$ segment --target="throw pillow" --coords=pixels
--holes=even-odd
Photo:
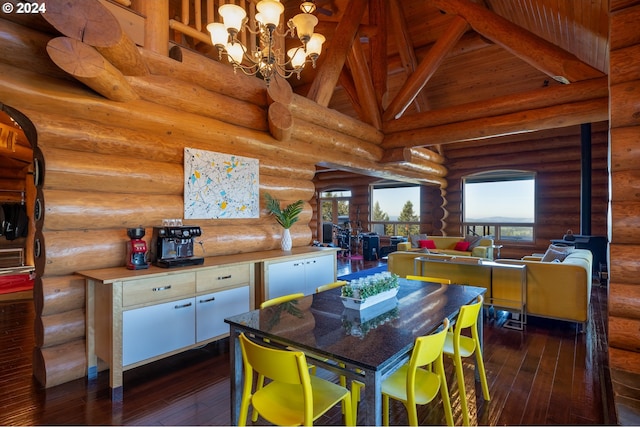
[[[541,262],[562,262],[573,249],[573,247],[567,246],[560,246],[552,244],[551,243],[540,261]]]
[[[435,241],[433,240],[425,239],[427,240],[420,240],[418,241],[419,245],[420,248],[435,249],[436,249]]]
[[[474,235],[468,235],[465,237],[465,241],[469,242],[469,244],[468,251],[472,251],[475,247],[479,245],[480,241],[482,240],[482,236]]]
[[[410,238],[412,248],[419,248],[419,241],[422,240],[426,240],[427,238],[427,234],[417,234],[415,235],[411,235]]]
[[[459,251],[467,251],[469,250],[470,242],[466,241],[463,240],[456,243],[454,250]]]

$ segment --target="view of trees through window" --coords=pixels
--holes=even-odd
[[[327,191],[320,194],[321,204],[322,221],[331,223],[342,227],[350,221],[349,214],[349,203],[351,195],[351,191]]]
[[[409,236],[413,234],[419,234],[420,230],[420,187],[416,185],[410,186],[373,186],[371,191],[372,197],[371,217],[372,231],[380,235],[397,236]]]

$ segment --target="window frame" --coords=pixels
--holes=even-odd
[[[422,200],[421,202],[422,193],[420,184],[396,182],[378,182],[370,184],[370,205],[369,224],[370,231],[376,232],[381,236],[389,237],[394,236],[401,236],[409,238],[411,234],[419,234],[422,222],[421,221],[422,214],[421,210]],[[374,220],[373,216],[375,204],[373,193],[377,189],[402,188],[415,187],[419,189],[417,206],[414,206],[414,212],[417,211],[418,220],[414,222],[412,221],[384,221]],[[381,234],[376,229],[375,225],[382,226],[383,234]],[[391,229],[392,235],[386,232]]]
[[[495,244],[507,244],[535,245],[536,239],[536,204],[537,200],[536,191],[536,181],[537,175],[535,171],[515,170],[491,170],[477,173],[466,176],[462,178],[462,207],[461,211],[462,217],[462,227],[466,234],[472,234],[493,236]],[[505,181],[520,181],[523,180],[532,180],[534,185],[533,202],[533,218],[532,222],[512,222],[490,221],[467,221],[466,208],[465,204],[466,196],[466,185],[470,184],[487,183]],[[531,228],[531,238],[526,240],[508,237],[505,229],[514,227]]]

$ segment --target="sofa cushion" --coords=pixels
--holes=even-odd
[[[465,237],[465,241],[469,242],[469,246],[467,250],[472,252],[473,248],[474,248],[478,246],[482,239],[482,236],[472,235],[471,236],[470,234]]]
[[[466,241],[462,240],[464,241],[460,241],[455,244],[454,250],[459,251],[467,251],[469,250],[470,242]]]
[[[436,249],[436,246],[434,240],[427,239],[425,240],[420,240],[418,241],[419,245],[420,248],[435,249]]]
[[[411,246],[414,248],[419,248],[419,241],[422,240],[427,240],[427,234],[415,234],[417,235],[412,235],[410,236]]]
[[[573,247],[567,246],[560,246],[552,244],[551,243],[540,261],[543,262],[562,262],[567,256],[569,254],[573,251]]]

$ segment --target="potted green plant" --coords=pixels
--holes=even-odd
[[[298,221],[300,213],[302,212],[304,202],[302,200],[298,200],[288,205],[283,209],[281,209],[280,202],[279,200],[274,198],[269,194],[265,192],[266,206],[269,213],[274,216],[279,225],[283,226],[283,234],[281,244],[282,249],[285,251],[291,250],[292,246],[292,241],[289,228],[290,229],[293,224]]]

